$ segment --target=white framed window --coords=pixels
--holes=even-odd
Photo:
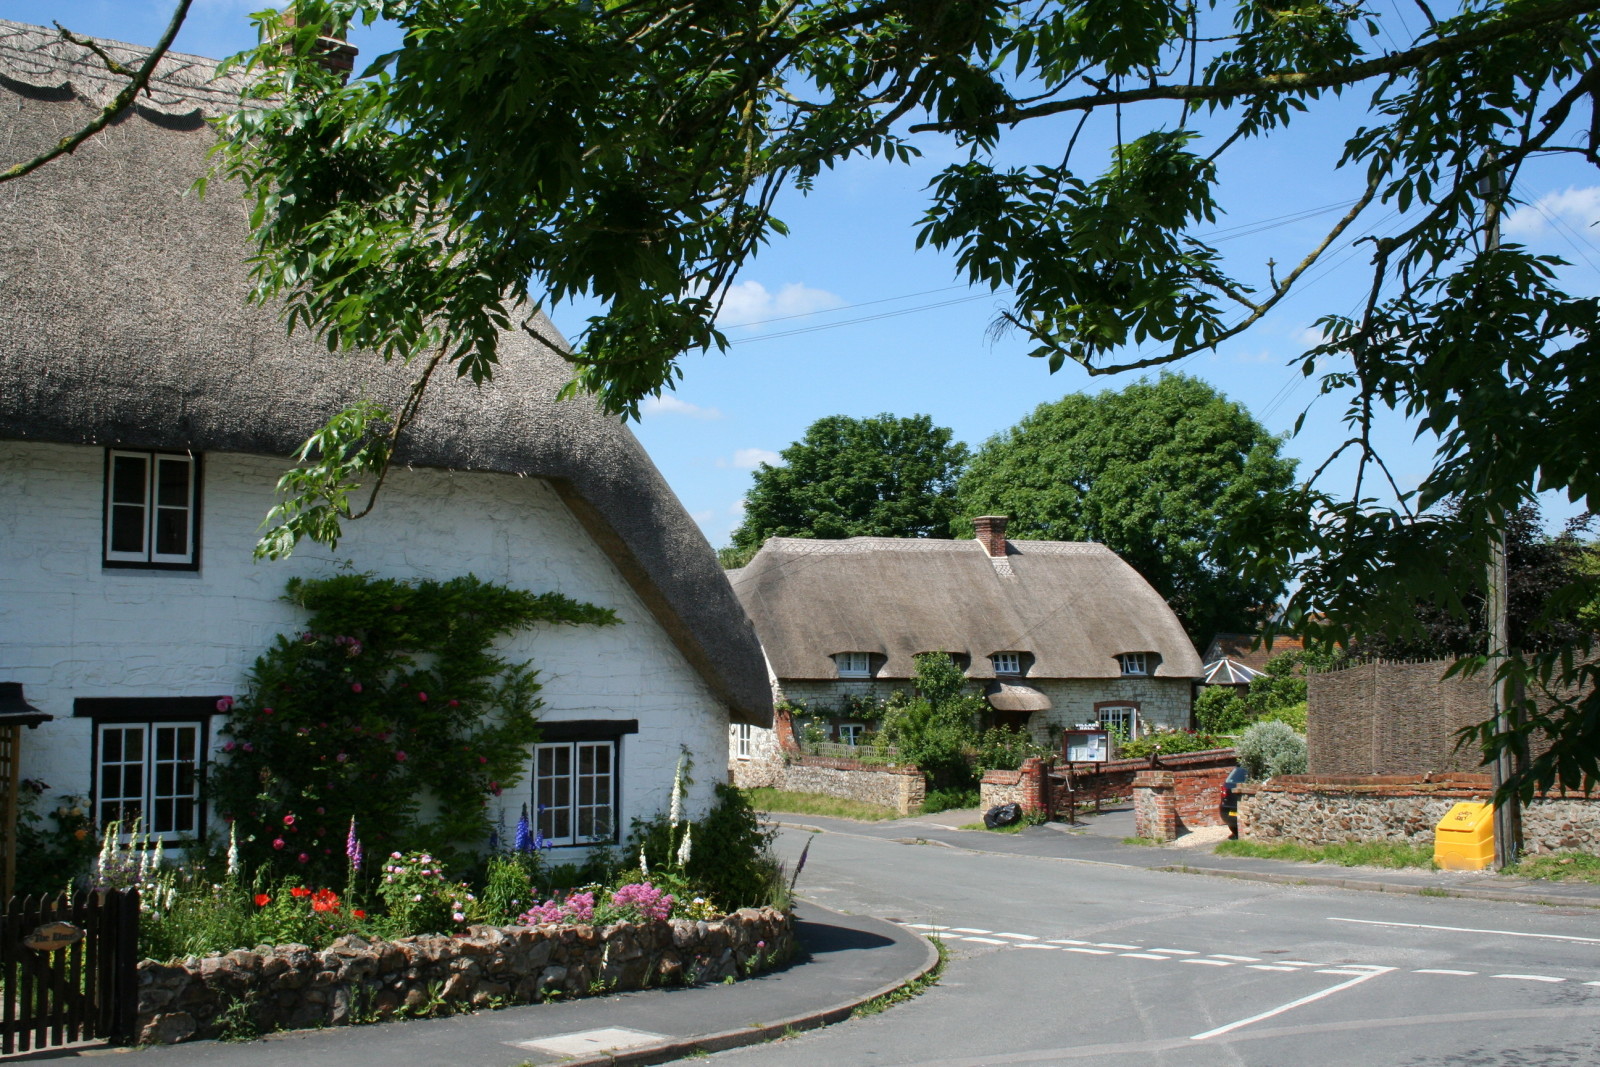
[[[834,656],[836,663],[839,677],[869,677],[871,673],[870,656],[867,652],[841,652]]]
[[[746,760],[752,758],[753,746],[753,727],[747,723],[738,723],[736,727],[736,758]]]
[[[1123,704],[1108,703],[1095,705],[1097,723],[1103,728],[1120,732],[1121,736],[1126,739],[1131,739],[1137,736],[1138,726],[1138,707],[1134,704]]]
[[[1005,674],[1013,675],[1021,673],[1021,654],[1016,652],[999,652],[990,657],[994,673],[998,675]]]
[[[846,745],[855,746],[864,738],[865,726],[859,723],[838,724],[837,733],[839,742]]]
[[[197,566],[198,498],[198,463],[195,455],[111,449],[107,451],[104,514],[104,566],[192,569]]]
[[[1118,658],[1120,662],[1122,674],[1126,676],[1147,676],[1149,672],[1149,658],[1147,653],[1139,652],[1121,654]]]
[[[96,820],[102,825],[120,821],[124,840],[131,836],[136,820],[142,833],[169,841],[204,838],[205,820],[201,783],[205,771],[209,726],[219,700],[218,696],[159,698],[79,698],[74,701],[74,717],[93,718],[92,799]]]
[[[539,832],[555,846],[615,842],[617,835],[617,746],[614,740],[580,741],[538,743],[534,748],[533,781]]]

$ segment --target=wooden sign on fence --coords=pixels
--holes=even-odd
[[[76,943],[86,935],[84,930],[68,922],[56,921],[39,926],[23,939],[23,944],[28,948],[43,952],[57,951]]]

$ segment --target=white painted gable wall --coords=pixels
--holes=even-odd
[[[681,745],[688,745],[696,764],[687,809],[697,816],[709,803],[714,782],[725,776],[728,713],[552,489],[543,480],[508,475],[404,469],[392,471],[374,513],[347,526],[337,550],[303,542],[288,561],[255,563],[250,554],[286,460],[252,455],[204,455],[199,572],[104,569],[101,565],[104,449],[0,440],[0,622],[0,680],[23,682],[28,702],[57,719],[25,733],[23,775],[48,782],[50,801],[59,793],[90,791],[92,723],[72,716],[76,697],[198,696],[243,693],[247,669],[278,633],[295,632],[305,623],[303,613],[279,599],[290,576],[326,576],[344,561],[379,576],[448,579],[465,573],[535,592],[553,591],[616,610],[624,624],[608,628],[545,626],[511,637],[505,650],[510,660],[532,659],[541,672],[544,720],[637,718],[640,732],[621,741],[621,824],[664,810]],[[530,794],[527,778],[502,798],[510,824]]]

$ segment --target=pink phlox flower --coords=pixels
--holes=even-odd
[[[611,903],[618,908],[633,906],[648,920],[665,920],[670,914],[674,901],[673,897],[647,882],[622,886],[613,892]]]

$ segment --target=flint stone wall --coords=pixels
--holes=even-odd
[[[1437,824],[1454,804],[1465,801],[1487,802],[1493,790],[1489,775],[1459,774],[1444,777],[1402,776],[1281,776],[1262,784],[1241,786],[1239,817],[1241,839],[1264,842],[1291,841],[1309,844],[1376,841],[1392,841],[1431,846]],[[1541,794],[1523,806],[1523,847],[1534,854],[1572,850],[1600,853],[1600,796]]]
[[[741,910],[718,921],[679,920],[606,926],[471,927],[466,936],[418,936],[387,942],[345,936],[321,952],[302,945],[264,946],[165,964],[144,960],[138,966],[139,1001],[136,1031],[141,1043],[162,1044],[221,1035],[225,1012],[245,1012],[249,1026],[262,1032],[369,1021],[402,1013],[425,1014],[438,999],[458,1008],[537,1002],[548,997],[722,980],[745,975],[789,958],[794,947],[790,916],[769,908]]]
[[[854,760],[815,756],[792,755],[786,759],[737,761],[729,767],[732,784],[741,788],[770,787],[787,791],[834,796],[890,808],[902,815],[910,815],[920,810],[926,795],[926,783],[919,768],[909,765],[890,767],[864,764]]]

